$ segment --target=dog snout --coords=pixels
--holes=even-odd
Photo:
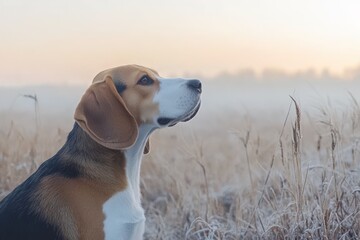
[[[200,81],[198,80],[190,80],[187,82],[187,86],[192,89],[198,92],[199,93],[203,92],[202,91],[202,85]]]

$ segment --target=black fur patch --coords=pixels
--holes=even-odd
[[[40,180],[38,176],[32,174],[32,176],[16,188],[16,189],[0,202],[0,239],[9,240],[25,240],[40,239],[38,240],[52,239],[59,240],[63,238],[57,227],[50,225],[39,216],[31,207],[37,205],[32,200],[32,194]]]
[[[125,90],[127,86],[123,83],[119,81],[115,81],[114,83],[118,93],[120,94]]]

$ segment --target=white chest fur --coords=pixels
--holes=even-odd
[[[140,184],[140,172],[141,160],[145,145],[148,138],[153,129],[152,126],[144,125],[139,128],[139,135],[135,144],[130,148],[124,151],[126,162],[126,166],[127,188],[123,191],[117,193],[105,202],[103,206],[103,211],[105,216],[104,225],[105,240],[142,240],[145,227],[145,218],[144,211],[141,205]]]
[[[145,226],[145,218],[143,209],[139,200],[135,198],[134,190],[129,186],[126,190],[121,192],[117,193],[108,200],[103,206],[103,211],[105,215],[104,225],[105,239],[108,240],[141,240],[144,232]]]

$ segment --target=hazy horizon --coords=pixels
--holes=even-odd
[[[316,71],[315,69],[304,69],[291,72],[280,69],[272,68],[267,68],[260,72],[258,72],[253,69],[248,68],[244,69],[239,68],[237,71],[232,72],[223,70],[211,77],[202,75],[198,73],[192,73],[186,72],[175,75],[175,74],[164,75],[159,71],[160,76],[167,77],[174,77],[197,78],[206,81],[238,81],[241,83],[245,83],[253,81],[258,82],[269,82],[284,83],[288,81],[297,81],[301,80],[308,81],[326,81],[331,82],[336,81],[340,81],[352,82],[360,80],[360,65],[356,67],[347,69],[339,74],[332,72],[328,69],[324,69],[320,71]],[[0,87],[15,87],[48,86],[57,86],[64,87],[69,86],[82,87],[90,85],[95,75],[87,80],[81,79],[75,82],[70,82],[66,80],[62,81],[52,81],[38,82],[30,80],[26,82],[15,82],[10,79],[0,78]]]
[[[220,108],[224,112],[240,112],[252,115],[265,115],[274,112],[286,112],[291,101],[290,95],[297,99],[304,111],[318,113],[320,108],[327,107],[345,109],[352,105],[353,100],[352,96],[359,101],[360,91],[360,77],[347,81],[340,80],[336,78],[325,78],[326,74],[318,76],[307,72],[302,74],[288,75],[282,75],[278,72],[267,73],[266,78],[261,78],[257,77],[250,72],[244,71],[237,74],[220,75],[216,78],[211,79],[203,78],[203,83],[202,106],[199,116],[207,116],[216,113]],[[23,112],[34,113],[34,100],[26,96],[37,96],[39,111],[40,115],[56,115],[66,119],[71,119],[74,111],[81,97],[91,82],[86,84],[76,85],[46,85],[12,86],[10,87],[0,86],[0,113],[5,117],[10,113]],[[275,119],[284,115],[275,115],[270,118]]]

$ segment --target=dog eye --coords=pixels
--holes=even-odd
[[[151,78],[147,76],[143,76],[140,80],[138,80],[137,84],[145,86],[152,85],[154,82],[152,78],[151,80]]]

